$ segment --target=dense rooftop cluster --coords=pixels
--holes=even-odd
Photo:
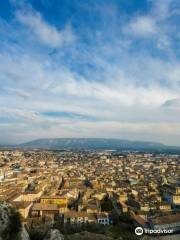
[[[180,231],[180,191],[179,166],[180,156],[176,155],[129,152],[122,153],[107,151],[56,151],[4,150],[0,152],[0,201],[9,203],[21,213],[23,225],[26,229],[43,224],[48,226],[55,224],[67,225],[80,224],[91,224],[106,225],[117,224],[121,222],[125,222],[133,226],[139,226],[150,229],[171,229],[175,232]]]

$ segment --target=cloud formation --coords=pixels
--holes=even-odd
[[[128,31],[134,34],[136,34],[140,36],[141,37],[148,37],[153,35],[157,33],[157,28],[156,23],[154,19],[146,16],[139,16],[141,17],[137,17],[133,22],[132,21],[128,27]]]
[[[68,44],[74,42],[75,40],[75,36],[70,25],[66,25],[64,29],[60,30],[46,22],[42,17],[40,13],[34,10],[28,9],[24,9],[26,10],[20,10],[15,13],[17,20],[23,25],[28,28],[29,34],[29,35],[33,34],[35,38],[36,39],[41,43],[53,48],[59,47],[64,44]]]
[[[110,137],[143,140],[159,141],[168,144],[179,145],[180,135],[179,112],[180,84],[180,70],[178,36],[178,24],[180,4],[176,0],[158,1],[148,0],[144,2],[146,6],[131,7],[125,3],[113,0],[111,4],[107,1],[94,4],[82,1],[68,5],[64,0],[62,5],[54,6],[51,1],[37,5],[28,0],[19,5],[16,1],[11,2],[11,13],[9,17],[3,15],[0,19],[1,33],[0,38],[1,42],[0,47],[0,131],[3,135],[2,143],[10,143],[27,141],[36,138],[51,137]],[[126,7],[131,10],[130,14],[125,11]]]

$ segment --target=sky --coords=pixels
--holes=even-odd
[[[174,0],[25,0],[0,0],[0,144],[16,144],[39,138],[84,137],[113,138],[159,142],[167,144],[180,146],[180,0]]]

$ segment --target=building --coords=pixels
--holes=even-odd
[[[78,212],[74,211],[70,211],[65,213],[64,214],[64,223],[78,224],[81,223],[79,224],[88,223],[92,223],[96,222],[96,219],[94,214],[89,214],[85,212]]]
[[[27,192],[20,194],[17,198],[16,197],[13,201],[17,202],[22,201],[32,202],[37,200],[42,196],[43,192],[42,190],[36,190],[32,192]]]
[[[23,218],[25,219],[28,218],[30,210],[33,204],[32,202],[12,202],[12,204],[17,210],[18,208],[18,210]]]
[[[44,216],[49,217],[52,219],[53,219],[57,216],[59,216],[59,210],[57,206],[58,205],[53,204],[49,204],[35,203],[32,208],[31,212],[31,216],[34,217],[40,217]]]
[[[43,204],[54,204],[58,206],[58,207],[62,207],[62,206],[66,208],[68,203],[68,201],[66,197],[56,196],[44,196],[40,198],[40,202]]]
[[[164,185],[162,189],[163,193],[163,196],[169,204],[170,203],[173,206],[180,206],[180,188],[179,186],[175,186],[165,185],[165,187]]]
[[[100,213],[98,214],[97,215],[97,222],[100,224],[104,225],[108,225],[112,222],[108,214],[104,213]]]

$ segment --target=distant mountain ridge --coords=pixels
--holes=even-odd
[[[176,147],[170,147],[160,143],[155,142],[135,141],[125,140],[121,139],[117,139],[95,138],[48,138],[46,139],[39,139],[25,143],[18,145],[18,147],[27,148],[32,148],[47,149],[58,150],[62,149],[73,150],[135,150],[139,151],[144,150],[156,150],[161,151],[159,150],[173,149],[180,150],[180,148]]]

